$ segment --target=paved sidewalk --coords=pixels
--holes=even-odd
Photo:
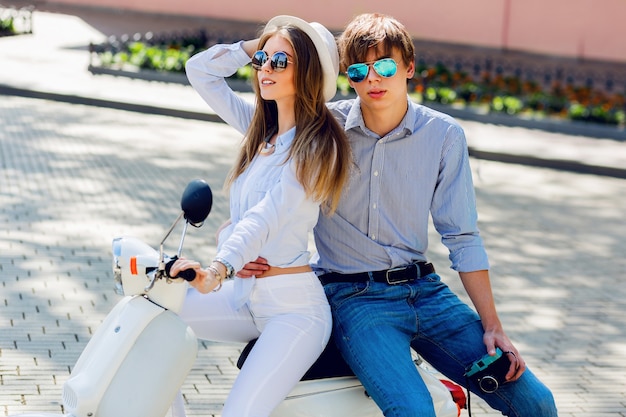
[[[227,201],[220,188],[240,137],[225,124],[207,122],[215,117],[190,87],[88,74],[86,44],[125,28],[124,18],[102,21],[98,15],[81,18],[63,13],[35,12],[35,34],[0,39],[0,93],[0,115],[0,415],[34,412],[61,412],[61,386],[92,333],[119,298],[111,291],[110,242],[117,235],[134,235],[155,246],[178,213],[178,198],[188,179],[206,177],[216,193],[214,211],[202,230],[192,230],[186,242],[186,255],[204,260],[211,259],[214,231],[227,215]],[[609,135],[591,138],[524,127],[482,122],[460,117],[474,155],[473,164],[482,230],[493,265],[494,289],[504,325],[535,372],[554,390],[561,417],[626,417],[626,287],[622,278],[626,273],[626,226],[623,215],[626,204],[626,181],[618,178],[626,166],[626,143]],[[201,342],[197,363],[183,388],[190,416],[217,416],[236,371],[234,366],[240,346]],[[459,281],[447,267],[447,256],[433,233],[430,256],[447,282],[461,293]],[[498,416],[478,401],[473,402],[475,416]],[[502,163],[497,160],[562,167],[565,171]],[[577,174],[585,169],[606,175]],[[141,22],[142,30],[150,30],[150,21]],[[35,100],[15,95],[53,99]]]
[[[17,97],[4,97],[0,104],[0,416],[31,412],[62,412],[61,388],[85,344],[119,298],[112,290],[111,241],[115,236],[133,235],[156,247],[178,212],[180,193],[189,179],[204,177],[216,193],[213,212],[202,229],[189,231],[184,254],[207,263],[215,252],[213,234],[227,215],[227,200],[220,187],[233,158],[241,136],[224,124]],[[626,204],[626,180],[473,159],[481,228],[491,258],[494,291],[505,328],[520,349],[528,365],[554,390],[561,417],[626,417],[626,328],[623,315],[626,309],[624,208]],[[241,345],[201,342],[197,362],[183,387],[189,416],[218,416],[236,372],[235,364]],[[460,294],[464,294],[458,279],[448,267],[446,252],[433,232],[429,257],[447,283]],[[474,416],[498,416],[473,397]],[[165,245],[169,253],[177,249],[178,230]],[[495,135],[504,128],[493,127]]]

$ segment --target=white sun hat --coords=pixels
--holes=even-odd
[[[315,46],[320,60],[324,79],[324,96],[327,102],[335,96],[337,87],[337,79],[339,71],[339,57],[335,39],[331,32],[322,25],[316,22],[309,23],[297,17],[285,15],[281,15],[273,18],[267,23],[264,29],[264,33],[274,30],[278,27],[289,25],[299,28],[307,34]]]

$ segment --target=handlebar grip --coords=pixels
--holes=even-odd
[[[190,282],[194,280],[196,277],[196,273],[194,269],[189,269],[181,271],[180,271],[178,275],[176,276],[184,279]]]
[[[170,261],[166,263],[165,268],[166,273],[168,277],[175,278],[182,278],[189,282],[194,280],[196,277],[196,273],[194,269],[188,269],[180,271],[176,277],[172,277],[170,273],[171,268],[175,262],[179,257],[175,256],[170,259]]]

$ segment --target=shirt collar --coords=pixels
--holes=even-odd
[[[277,136],[276,142],[275,146],[278,153],[281,153],[286,150],[289,149],[295,137],[296,128],[295,126],[282,134]]]
[[[347,131],[356,128],[360,128],[362,131],[371,135],[374,134],[365,125],[361,109],[361,101],[358,95],[348,113],[345,124],[345,130]],[[404,131],[406,135],[412,135],[416,126],[416,105],[407,95],[408,107],[407,112],[400,123],[391,133]]]

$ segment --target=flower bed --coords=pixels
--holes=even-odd
[[[433,66],[418,62],[414,79],[410,81],[410,95],[415,101],[424,103],[433,102],[455,107],[470,108],[483,112],[501,113],[528,118],[556,118],[619,126],[623,127],[626,123],[626,91],[610,93],[604,90],[594,88],[590,85],[574,85],[573,81],[553,81],[548,89],[533,80],[523,79],[518,75],[504,75],[497,72],[485,71],[478,78],[460,70],[452,70],[439,62]],[[116,39],[102,45],[90,45],[91,59],[90,69],[102,68],[133,73],[143,70],[179,74],[184,78],[184,65],[188,58],[205,48],[207,44],[219,42],[232,42],[242,37],[238,35],[230,39],[222,37],[209,37],[203,30],[191,33],[157,39],[149,33],[144,36],[135,35],[132,39]],[[346,77],[341,74],[338,80],[338,90],[345,95],[352,92]],[[232,78],[246,80],[251,76],[250,66],[241,68]]]
[[[412,96],[419,102],[433,102],[460,107],[470,107],[481,108],[485,111],[500,112],[519,116],[540,118],[553,117],[589,122],[623,126],[626,122],[626,92],[612,93],[586,86],[579,86],[554,80],[550,89],[544,89],[535,81],[524,81],[520,77],[484,74],[478,81],[463,72],[452,72],[442,64],[434,67],[419,66],[416,71],[416,76],[412,81]]]

